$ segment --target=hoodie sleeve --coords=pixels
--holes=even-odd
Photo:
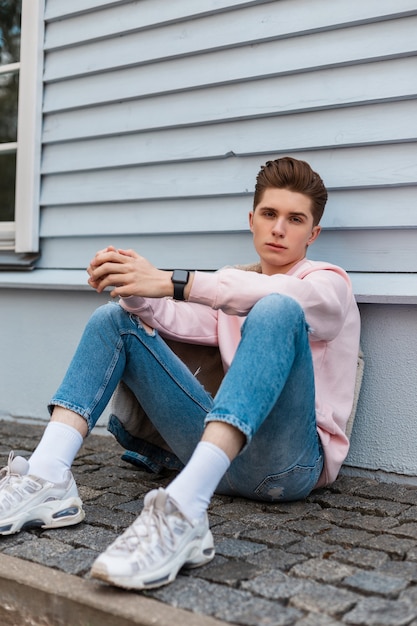
[[[176,301],[170,298],[145,298],[138,296],[131,296],[120,299],[120,305],[127,311],[137,316],[145,323],[160,332],[163,337],[185,342],[206,345],[218,345],[217,332],[217,311],[202,304]]]
[[[301,275],[276,274],[271,276],[233,268],[225,268],[213,274],[196,271],[189,301],[199,303],[215,309],[220,309],[224,312],[231,315],[245,316],[259,299],[274,293],[286,295],[296,300],[303,308],[311,333],[311,339],[330,341],[336,337],[342,328],[352,297],[352,291],[349,278],[343,270],[335,266],[320,264],[316,267],[311,262],[307,264],[308,270]]]

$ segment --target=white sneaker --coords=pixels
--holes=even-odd
[[[181,512],[174,501],[170,498],[165,490],[160,488],[147,494],[144,501],[144,509],[135,522],[98,557],[92,567],[91,576],[127,589],[145,589],[158,587],[172,582],[182,567],[198,567],[210,561],[214,556],[213,537],[209,529],[207,514],[197,522],[187,519]]]
[[[51,528],[66,526],[81,522],[85,516],[74,479],[69,470],[63,483],[53,483],[36,476],[28,474],[29,464],[23,457],[15,457],[11,451],[8,461],[8,465],[0,470],[0,535],[6,535],[15,533],[23,529],[34,527]]]

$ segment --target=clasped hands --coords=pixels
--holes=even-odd
[[[105,249],[98,251],[87,269],[89,275],[88,284],[99,293],[112,286],[111,297],[126,297],[134,295],[145,297],[156,297],[173,296],[173,286],[171,280],[172,272],[156,269],[149,261],[132,250],[121,250],[110,246]]]

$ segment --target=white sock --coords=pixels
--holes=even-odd
[[[83,442],[83,437],[76,429],[68,425],[58,422],[49,422],[38,445],[29,460],[29,473],[55,483],[63,482],[65,476],[65,472],[70,468]]]
[[[206,512],[212,496],[218,484],[230,465],[230,461],[226,453],[217,446],[209,442],[203,441],[198,444],[192,456],[186,466],[168,486],[166,490],[179,506],[182,512],[191,519],[198,519]]]

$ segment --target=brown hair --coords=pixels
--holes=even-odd
[[[253,204],[254,211],[261,200],[264,192],[268,188],[277,188],[286,189],[306,195],[311,199],[311,209],[313,217],[313,222],[315,226],[320,222],[327,200],[328,194],[322,179],[310,166],[307,162],[289,157],[284,157],[271,161],[267,161],[261,168],[257,176]]]

